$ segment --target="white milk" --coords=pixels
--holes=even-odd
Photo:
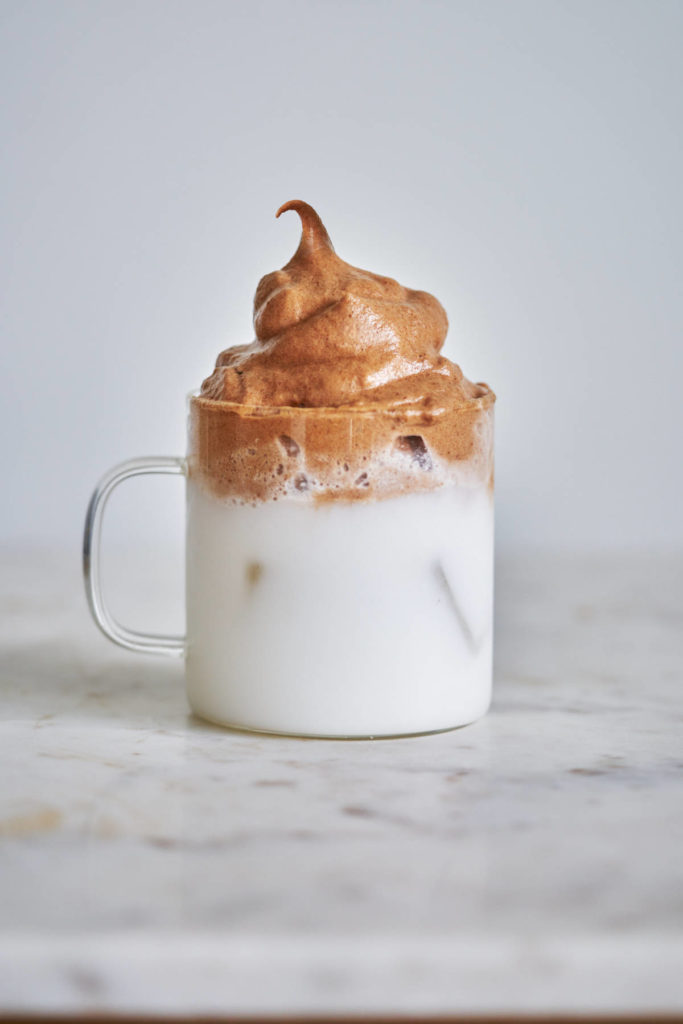
[[[312,500],[281,500],[245,505],[212,496],[191,479],[188,483],[187,600],[187,685],[191,706],[200,717],[245,729],[319,736],[376,736],[435,731],[469,723],[485,713],[491,700],[493,503],[486,486],[459,484],[384,500],[316,505]]]

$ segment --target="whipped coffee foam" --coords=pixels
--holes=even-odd
[[[302,221],[302,240],[286,267],[265,276],[258,285],[254,303],[255,340],[251,344],[232,347],[219,354],[215,369],[191,403],[189,471],[215,494],[251,502],[286,497],[320,501],[361,501],[440,487],[446,482],[490,483],[492,472],[492,420],[494,395],[486,385],[468,382],[459,367],[440,354],[448,328],[447,316],[437,299],[425,292],[405,288],[392,279],[353,267],[339,258],[317,213],[307,204],[295,199],[277,211],[296,210]]]

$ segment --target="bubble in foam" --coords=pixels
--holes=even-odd
[[[419,435],[407,435],[397,438],[395,443],[398,450],[408,454],[417,465],[423,470],[430,471],[433,469],[433,465],[431,456],[423,438]]]
[[[297,442],[288,435],[282,434],[278,439],[281,445],[288,456],[293,457],[299,456],[300,448]]]

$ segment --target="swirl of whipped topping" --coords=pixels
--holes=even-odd
[[[218,356],[215,370],[190,403],[189,475],[216,495],[240,502],[288,499],[321,502],[366,501],[437,488],[453,482],[492,486],[493,460],[492,434],[494,394],[486,385],[468,382],[459,367],[439,354],[449,325],[443,308],[431,294],[404,288],[394,280],[350,266],[337,256],[320,218],[309,205],[295,199],[277,211],[296,210],[302,221],[302,238],[295,255],[283,269],[265,276],[258,285],[254,305],[255,342],[227,349]]]
[[[440,355],[449,325],[445,311],[436,298],[425,292],[406,289],[391,278],[355,268],[338,257],[317,211],[301,200],[292,200],[278,209],[277,216],[292,209],[300,215],[303,233],[297,250],[285,267],[261,278],[254,299],[255,342],[226,349],[219,356],[213,374],[202,384],[201,395],[209,399],[256,407],[322,408],[415,406],[450,409],[481,397],[487,390],[466,380],[458,367]]]

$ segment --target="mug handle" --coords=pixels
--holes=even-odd
[[[100,561],[101,532],[104,510],[108,499],[115,487],[130,477],[147,474],[163,474],[184,475],[186,471],[186,462],[184,458],[171,456],[152,456],[128,460],[112,468],[99,482],[92,495],[87,511],[83,541],[83,570],[86,594],[91,613],[98,627],[114,643],[133,651],[177,657],[183,656],[185,648],[185,637],[139,633],[120,625],[110,613],[103,596],[101,580]]]

